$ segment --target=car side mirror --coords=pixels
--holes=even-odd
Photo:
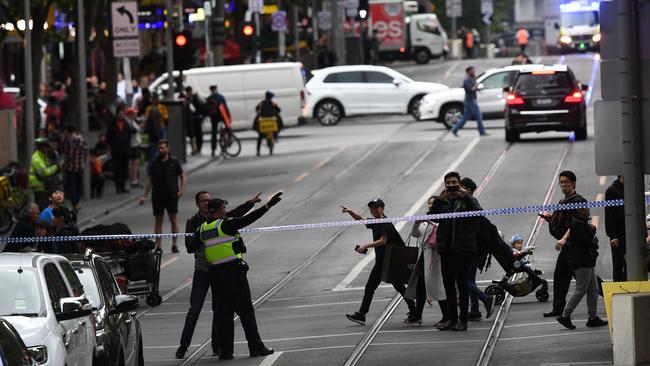
[[[590,88],[588,84],[587,85],[583,84],[581,84],[581,90],[584,91],[589,91]]]
[[[111,312],[112,314],[123,313],[135,310],[139,305],[137,296],[131,295],[116,295],[115,298],[115,308]]]
[[[89,304],[84,305],[81,298],[77,297],[69,297],[67,298],[61,298],[59,302],[59,308],[55,313],[57,321],[69,320],[86,316],[90,315],[93,312]]]
[[[399,79],[395,78],[395,80],[394,78],[392,82],[397,88],[401,83],[401,81]]]

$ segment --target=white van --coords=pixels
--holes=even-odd
[[[281,115],[285,126],[295,126],[304,121],[303,110],[305,103],[305,71],[301,62],[284,62],[280,63],[252,64],[196,68],[183,71],[183,87],[190,86],[204,101],[210,94],[209,86],[218,85],[218,92],[226,98],[227,104],[232,116],[234,129],[252,129],[255,114],[255,106],[264,99],[265,92],[270,89],[274,94],[274,100],[281,109]],[[152,92],[163,95],[167,88],[167,74],[165,73],[154,81],[149,87]],[[180,73],[174,70],[174,76],[178,77]],[[176,90],[176,97],[180,91]]]

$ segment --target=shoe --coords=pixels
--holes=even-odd
[[[454,331],[467,331],[468,329],[467,322],[466,322],[460,321],[462,322],[459,322],[455,325],[451,327],[451,330]]]
[[[458,322],[454,322],[448,321],[436,328],[441,331],[448,331],[450,330],[458,324]]]
[[[533,272],[537,275],[542,275],[545,273],[542,270],[536,269]]]
[[[488,295],[487,299],[484,304],[486,309],[486,315],[485,317],[486,319],[491,317],[494,311],[495,307],[495,299],[494,295]]]
[[[156,252],[161,254],[162,256],[163,252],[162,248],[156,248],[155,250]]]
[[[478,311],[474,312],[470,312],[468,315],[468,320],[479,320],[482,318],[482,314]]]
[[[179,250],[177,246],[172,246],[171,249],[172,253],[179,253]]]
[[[436,323],[434,323],[434,327],[437,328],[439,328],[443,326],[448,322],[447,320],[443,318],[444,319],[442,319]]]
[[[274,353],[274,349],[265,347],[263,349],[253,352],[250,353],[250,357],[266,356]]]
[[[220,349],[216,348],[217,349],[213,348],[213,351],[212,356],[215,357],[220,356],[221,354],[221,353]]]
[[[358,312],[353,313],[355,314],[346,314],[346,318],[351,321],[361,325],[365,325],[366,318],[365,315]]]
[[[597,316],[596,317],[589,319],[587,323],[586,324],[587,327],[599,327],[608,325],[608,321],[606,321]]]
[[[560,316],[555,319],[558,321],[558,322],[568,329],[573,329],[577,328],[572,323],[570,317],[566,317]]]
[[[457,131],[452,130],[452,132],[451,130],[452,134],[456,137],[459,137]]]
[[[554,309],[554,310],[551,311],[546,313],[543,313],[543,317],[558,317],[562,315],[562,312]]]
[[[422,321],[422,317],[417,315],[413,313],[409,313],[405,319],[404,318],[403,323],[408,324],[416,324],[421,325]]]
[[[490,136],[490,134],[488,133],[484,133],[480,134],[480,136]]]
[[[187,353],[187,348],[180,345],[176,351],[175,356],[178,359],[183,359],[185,355],[186,351]]]
[[[214,149],[211,153],[211,156],[214,157],[215,156],[215,152]]]
[[[219,360],[230,360],[234,359],[234,357],[231,353],[231,355],[219,355]]]

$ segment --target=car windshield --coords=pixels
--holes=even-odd
[[[5,267],[0,270],[0,282],[3,285],[2,296],[0,296],[0,316],[31,316],[36,317],[45,315],[41,291],[36,270],[32,268]]]
[[[542,74],[537,74],[529,73],[521,74],[517,80],[515,87],[515,92],[524,95],[549,94],[558,93],[567,93],[571,90],[573,85],[568,73],[562,72],[554,72],[556,73]]]
[[[90,303],[93,309],[97,309],[101,307],[102,301],[97,283],[92,270],[87,267],[75,267],[77,275],[83,286],[85,293],[86,297]]]
[[[570,12],[562,13],[561,18],[562,26],[568,28],[576,26],[594,26],[598,24],[598,11],[588,10],[590,11],[584,11]]]

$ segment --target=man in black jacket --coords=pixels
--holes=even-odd
[[[613,281],[627,281],[626,268],[626,261],[625,256],[626,252],[625,239],[625,217],[624,206],[612,206],[605,208],[605,223],[606,233],[610,240],[610,244],[612,256],[613,268]],[[611,200],[624,199],[624,178],[620,174],[610,187],[606,190],[605,197],[606,200]]]
[[[567,261],[567,255],[566,246],[562,247],[556,245],[556,250],[560,251],[556,263],[554,272],[553,301],[553,307],[551,311],[543,314],[544,317],[560,317],[566,305],[566,299],[573,273]],[[549,232],[555,239],[560,240],[563,238],[570,226],[573,218],[577,216],[577,210],[559,210],[550,214],[548,213],[538,214],[549,223]],[[565,197],[558,202],[560,204],[588,202],[580,195],[575,191],[577,178],[575,174],[571,171],[566,170],[559,173],[559,185]]]
[[[479,223],[479,219],[475,217],[440,220],[437,233],[438,249],[441,259],[441,268],[448,305],[448,314],[449,321],[437,329],[441,330],[467,331],[467,326],[469,301],[468,276],[471,260],[477,250],[476,239]],[[441,193],[439,198],[435,200],[428,214],[439,214],[481,210],[478,201],[470,195],[468,190],[460,186],[460,175],[456,172],[448,172],[444,178],[445,189]],[[458,297],[460,304],[460,313],[458,312],[456,290],[458,290]]]
[[[190,307],[187,314],[181,337],[180,344],[175,354],[176,358],[181,359],[183,358],[189,346],[210,285],[209,264],[206,260],[203,245],[197,249],[193,248],[191,244],[193,237],[185,236],[185,243],[188,253],[193,253],[195,258],[195,267],[190,298]],[[207,221],[209,216],[208,204],[211,199],[210,193],[203,191],[199,191],[195,196],[195,202],[198,209],[197,213],[186,221],[185,233],[193,233],[197,231],[203,223]],[[225,214],[229,217],[239,217],[243,216],[253,208],[254,204],[260,202],[260,193],[256,196],[234,209]],[[213,355],[217,356],[220,354],[217,321],[216,303],[212,302],[213,315],[212,328],[212,341]]]

